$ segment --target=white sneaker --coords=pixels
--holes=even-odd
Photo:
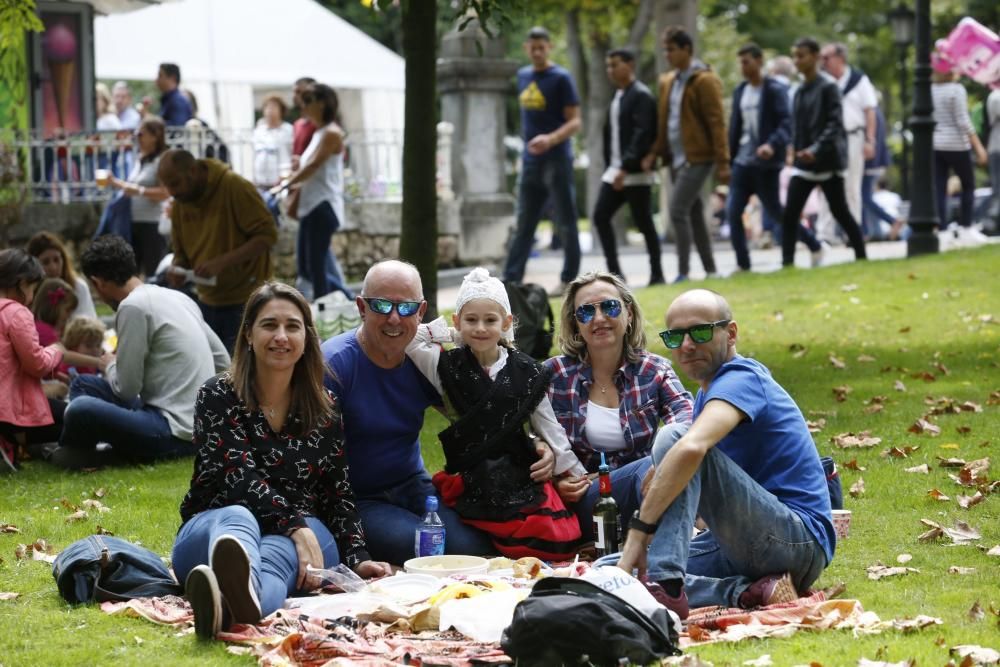
[[[821,266],[825,256],[826,252],[826,242],[820,242],[820,247],[818,250],[811,252],[811,267],[815,268]]]
[[[982,245],[989,242],[989,238],[978,229],[970,226],[971,227],[963,227],[958,230],[958,239],[963,245],[970,247]]]

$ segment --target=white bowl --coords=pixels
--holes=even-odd
[[[368,590],[372,592],[382,594],[402,604],[413,604],[427,599],[441,588],[442,583],[439,578],[424,574],[398,573],[396,575],[377,580],[369,584]]]
[[[488,561],[484,558],[474,556],[456,555],[443,555],[439,556],[429,556],[410,559],[404,563],[404,568],[407,573],[423,574],[438,577],[445,577],[457,574],[467,575],[474,574],[485,574],[488,569]]]

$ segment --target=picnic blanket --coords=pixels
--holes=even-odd
[[[254,626],[236,625],[216,637],[231,644],[231,652],[254,654],[263,667],[293,665],[307,667],[353,665],[364,667],[393,667],[401,665],[440,665],[448,667],[512,663],[496,643],[475,642],[453,630],[413,632],[406,621],[394,623],[365,622],[349,617],[334,619],[316,618],[299,609],[281,609]],[[821,631],[835,629],[850,629],[856,634],[873,634],[892,627],[900,627],[900,621],[883,621],[873,612],[865,611],[858,600],[830,598],[829,592],[819,591],[790,603],[777,604],[751,611],[733,608],[713,607],[692,610],[680,639],[681,648],[717,642],[734,642],[750,638],[787,637],[801,630]],[[103,612],[143,618],[152,622],[181,628],[184,636],[193,632],[193,614],[185,599],[174,596],[101,603]]]

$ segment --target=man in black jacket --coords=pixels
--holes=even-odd
[[[615,213],[627,200],[634,222],[644,237],[650,260],[651,272],[650,285],[665,283],[661,265],[660,244],[652,219],[650,198],[653,174],[643,170],[641,160],[650,150],[656,135],[656,103],[649,89],[635,78],[635,54],[627,49],[615,49],[608,53],[606,64],[608,76],[617,89],[608,112],[603,134],[605,170],[593,215],[593,221],[598,233],[607,263],[608,271],[625,278],[618,261],[615,236],[611,221]]]
[[[796,93],[793,112],[794,133],[793,142],[794,155],[793,176],[789,185],[783,221],[782,256],[783,266],[793,266],[797,227],[808,196],[817,184],[822,188],[834,217],[846,233],[857,259],[866,259],[865,245],[858,223],[849,210],[845,196],[843,172],[846,168],[846,135],[843,124],[840,93],[836,83],[818,74],[819,44],[811,38],[801,38],[794,44],[793,55],[795,66],[805,79]]]
[[[788,102],[788,87],[776,79],[763,75],[763,53],[758,45],[749,43],[738,50],[741,70],[745,80],[734,90],[729,128],[729,145],[733,163],[732,167],[727,212],[732,241],[739,268],[744,271],[750,271],[750,259],[742,218],[744,210],[751,195],[756,194],[763,208],[773,220],[781,220],[782,212],[779,194],[779,176],[785,161],[786,149],[791,137],[791,121]],[[811,249],[814,267],[822,257],[822,247],[813,234],[800,224],[797,237]]]

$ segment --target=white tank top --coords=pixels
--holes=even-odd
[[[343,169],[343,151],[332,155],[320,165],[316,172],[302,184],[299,205],[299,213],[300,217],[307,215],[324,201],[329,202],[341,226],[344,226]],[[320,145],[329,129],[324,127],[316,130],[309,144],[301,157],[301,164],[307,164]]]
[[[592,401],[588,401],[585,429],[587,441],[595,451],[617,451],[624,450],[626,445],[620,421],[619,408],[609,408],[599,405]]]

